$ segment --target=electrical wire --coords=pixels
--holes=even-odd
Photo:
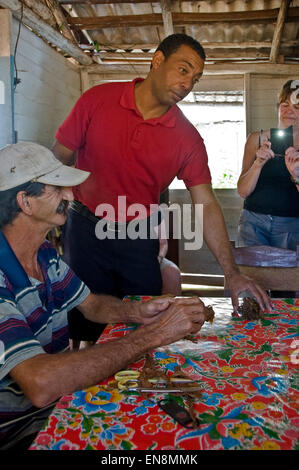
[[[19,84],[18,77],[18,72],[16,60],[16,56],[18,44],[20,36],[21,29],[23,17],[23,4],[21,1],[21,16],[19,22],[18,32],[15,46],[14,53],[14,66],[15,72],[14,85],[14,89],[15,91],[18,84]]]

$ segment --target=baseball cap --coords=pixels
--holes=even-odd
[[[0,191],[5,191],[31,181],[38,182],[50,185],[70,187],[78,185],[87,179],[90,174],[89,172],[70,167],[62,164],[54,155],[50,150],[43,146],[32,142],[19,142],[15,144],[8,145],[0,150]]]

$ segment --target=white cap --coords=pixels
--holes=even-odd
[[[70,187],[78,185],[85,181],[90,174],[89,172],[70,167],[62,164],[54,155],[50,150],[45,147],[35,143],[29,142],[19,142],[16,144],[8,145],[0,150],[0,191],[5,191],[31,181],[38,182],[50,185]]]

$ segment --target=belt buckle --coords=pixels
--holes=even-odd
[[[117,232],[119,233],[120,231],[120,229],[116,228],[116,223],[111,221],[107,221],[107,229],[108,231]]]

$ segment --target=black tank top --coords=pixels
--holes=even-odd
[[[255,190],[244,200],[244,209],[263,214],[286,217],[299,217],[299,194],[294,183],[290,180],[290,174],[286,167],[284,157],[277,156],[266,162],[262,169]],[[280,147],[279,153],[284,154],[285,150],[291,145],[288,143],[286,148]],[[292,126],[285,130],[292,133],[292,142],[293,140],[293,128]],[[274,130],[270,129],[270,142],[273,137]]]

